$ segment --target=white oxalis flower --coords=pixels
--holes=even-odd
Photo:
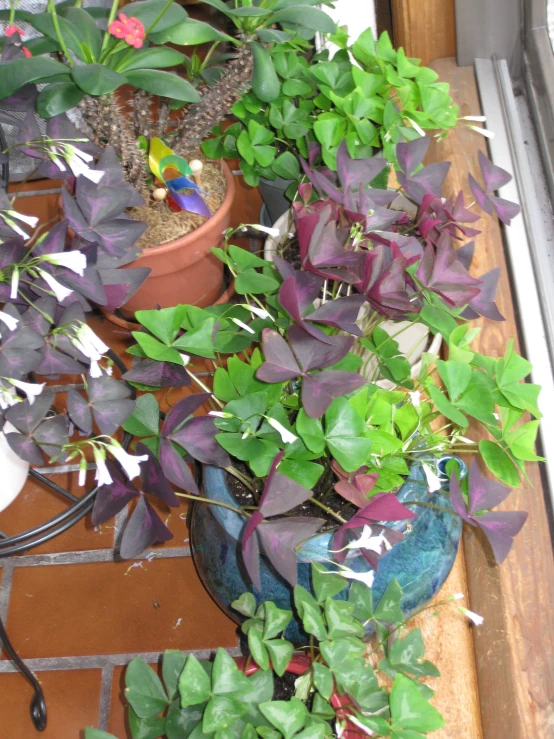
[[[270,426],[276,430],[280,435],[283,443],[294,443],[298,437],[288,430],[279,422],[275,419],[271,417],[265,416],[266,419]]]
[[[429,464],[423,462],[423,469],[427,480],[428,488],[430,493],[436,492],[441,489],[441,481],[439,477]]]
[[[238,304],[248,310],[252,313],[263,319],[268,319],[272,321],[274,320],[268,311],[262,308],[248,304]]]
[[[112,440],[112,444],[109,448],[111,453],[117,460],[126,473],[127,477],[131,480],[140,475],[140,462],[148,461],[148,455],[136,456],[129,454],[116,442]]]
[[[366,524],[362,530],[361,536],[356,540],[350,542],[343,548],[348,549],[367,549],[373,551],[378,554],[382,554],[383,548],[389,550],[391,545],[382,532],[376,536],[372,535],[372,530],[370,526]]]
[[[75,330],[74,335],[70,335],[70,340],[78,350],[86,356],[92,361],[98,362],[105,353],[109,351],[109,347],[104,343],[86,323],[81,322],[78,328]]]
[[[239,319],[232,317],[231,320],[238,326],[243,329],[252,334],[255,334],[255,331],[249,326],[243,322]]]
[[[6,378],[12,385],[21,390],[25,393],[29,401],[30,406],[34,403],[35,398],[41,394],[44,387],[46,383],[37,384],[35,383],[30,383],[14,379]]]
[[[94,457],[96,465],[96,469],[95,478],[98,483],[98,486],[107,485],[111,484],[113,481],[106,465],[104,453],[100,450],[94,447]]]
[[[357,572],[346,567],[342,567],[340,572],[328,571],[322,572],[322,574],[339,574],[343,577],[352,580],[360,581],[366,585],[371,588],[373,585],[375,574],[373,570],[369,570],[365,572]]]
[[[14,267],[11,278],[11,286],[10,299],[16,299],[18,294],[19,278],[19,271],[17,267]]]
[[[262,225],[256,224],[252,224],[252,228],[259,231],[263,232],[274,238],[278,238],[280,236],[280,232],[278,228],[268,227]]]
[[[92,170],[86,163],[92,161],[93,157],[72,146],[67,146],[65,152],[64,157],[74,176],[77,177],[81,175],[97,184],[101,181],[105,173],[104,171],[98,170]]]
[[[53,264],[64,267],[82,276],[87,266],[87,260],[85,255],[81,252],[75,249],[74,251],[46,254],[42,256],[42,261],[47,261]]]
[[[58,302],[63,302],[68,296],[72,294],[73,290],[67,288],[55,279],[54,277],[44,270],[38,269],[40,275],[48,285],[55,295]]]
[[[484,621],[484,617],[469,610],[461,606],[458,606],[459,610],[475,624],[475,625],[480,626]]]
[[[11,331],[15,330],[20,320],[16,318],[5,312],[0,310],[0,319],[8,328]]]

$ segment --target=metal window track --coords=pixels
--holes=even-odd
[[[525,354],[533,366],[531,380],[542,387],[538,402],[543,414],[540,433],[551,502],[554,508],[554,295],[553,266],[547,247],[552,241],[553,226],[551,217],[545,218],[536,184],[542,176],[530,163],[526,142],[529,132],[524,133],[506,60],[475,59],[475,68],[483,112],[487,119],[487,128],[496,134],[489,144],[492,161],[514,175],[513,180],[499,190],[499,196],[520,203],[522,212],[504,232],[505,251],[510,267]]]

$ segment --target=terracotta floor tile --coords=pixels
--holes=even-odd
[[[18,212],[30,216],[38,217],[41,225],[42,225],[58,216],[58,203],[59,193],[52,193],[30,196],[20,197],[15,200],[14,209]],[[49,190],[59,188],[63,185],[61,180],[50,180],[44,179],[30,181],[21,187],[21,191],[30,191]],[[12,193],[19,189],[19,184],[13,182],[9,187],[9,192]]]
[[[48,739],[82,739],[84,728],[88,725],[97,726],[101,683],[101,670],[72,670],[41,672],[37,673],[37,677],[41,683],[46,698],[48,714],[48,722],[46,730],[39,734],[35,729],[29,714],[29,706],[32,695],[32,690],[24,678],[18,674],[0,674],[0,736],[4,739],[34,739],[39,736]]]
[[[7,627],[23,658],[129,653],[142,651],[161,652],[167,649],[198,649],[237,645],[236,626],[215,605],[199,580],[190,557],[165,559],[154,559],[132,568],[129,562],[68,565],[17,568],[14,572]]]
[[[29,477],[20,495],[10,506],[0,513],[0,529],[9,535],[18,534],[48,521],[65,511],[70,504],[63,496],[51,490],[43,483]],[[51,540],[31,550],[32,554],[43,553],[77,551],[113,547],[113,530],[110,523],[95,531],[90,520],[89,514],[68,530]],[[84,493],[92,488],[94,474],[90,471],[87,476],[87,485],[81,489],[78,485],[78,473],[69,473],[52,476],[52,480],[77,497],[82,497]]]

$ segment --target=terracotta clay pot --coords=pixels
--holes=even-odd
[[[224,292],[223,273],[224,264],[211,253],[211,248],[221,244],[223,231],[229,226],[230,210],[234,197],[235,187],[232,173],[226,162],[221,163],[227,186],[225,198],[216,213],[200,227],[180,238],[165,244],[145,249],[140,257],[129,266],[129,268],[145,267],[151,269],[151,273],[140,288],[120,310],[124,317],[132,318],[136,310],[170,307],[180,304],[188,304],[204,307],[215,304]]]

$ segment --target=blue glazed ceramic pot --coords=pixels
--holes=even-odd
[[[197,570],[207,590],[215,601],[230,617],[239,622],[238,614],[230,608],[230,604],[246,591],[253,591],[259,603],[268,600],[274,601],[278,607],[290,609],[292,604],[292,590],[262,554],[260,566],[262,592],[253,588],[243,565],[240,550],[240,541],[245,519],[236,513],[220,506],[195,503],[192,510],[190,529],[191,550]],[[407,522],[389,522],[385,524],[404,533],[406,537],[381,558],[372,589],[375,603],[379,600],[388,584],[395,578],[403,589],[402,608],[406,614],[425,604],[438,592],[449,574],[455,560],[461,533],[462,523],[458,516],[422,506],[408,506],[418,517]],[[298,552],[298,583],[311,591],[311,562],[321,561],[326,564],[334,557],[330,550],[333,531],[327,531],[310,538]],[[429,494],[422,464],[416,463],[411,467],[409,479],[396,496],[402,502],[410,500],[428,502],[452,510],[449,498],[438,492]],[[235,506],[236,502],[226,483],[227,473],[221,468],[204,466],[204,495],[213,500]],[[363,556],[355,551],[351,551],[345,563],[356,572],[364,572],[371,568]],[[304,642],[299,622],[293,620],[287,629],[286,637],[297,644]],[[444,457],[436,463],[439,476],[445,485],[448,481],[443,468],[450,457]],[[467,471],[463,462],[458,460],[463,476]],[[346,593],[340,593],[337,598],[344,598]]]

